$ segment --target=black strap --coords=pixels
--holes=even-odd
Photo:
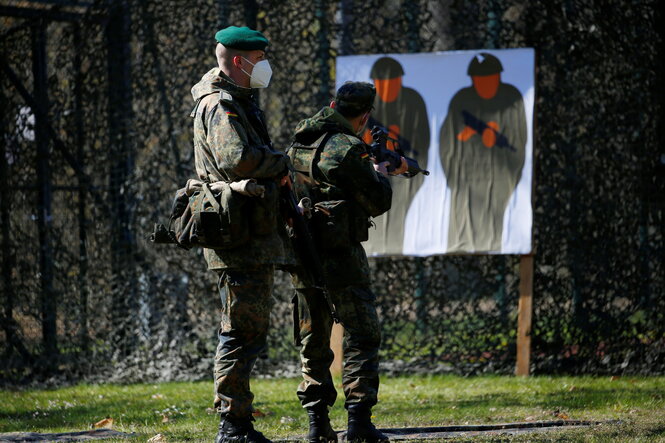
[[[203,182],[202,187],[206,196],[210,202],[216,213],[220,213],[220,205],[219,203],[213,194],[208,183],[204,183]]]
[[[304,145],[296,142],[292,143],[287,152],[291,158],[293,164],[293,160],[299,150],[311,151],[310,156],[309,163],[306,167],[306,169],[299,169],[294,167],[296,171],[307,175],[310,179],[315,180],[314,175],[314,168],[320,157],[322,149],[330,138],[335,133],[327,132],[319,137],[314,143],[308,145]],[[293,150],[293,156],[289,152]]]

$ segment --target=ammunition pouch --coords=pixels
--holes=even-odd
[[[310,223],[312,227],[313,235],[318,246],[325,250],[333,250],[346,249],[351,246],[350,228],[349,223],[350,219],[349,212],[349,202],[345,200],[339,200],[335,201],[327,201],[316,203],[314,209]]]
[[[367,217],[360,208],[352,202],[347,200],[335,200],[333,201],[324,201],[315,204],[311,221],[313,235],[318,246],[325,250],[332,251],[346,249],[350,248],[354,243],[368,240],[368,232],[369,222]]]
[[[371,225],[371,222],[367,214],[358,206],[354,203],[353,209],[350,220],[350,233],[352,241],[357,242],[363,242],[368,240],[369,236],[369,229]]]

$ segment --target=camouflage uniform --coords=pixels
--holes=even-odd
[[[348,248],[332,251],[320,250],[328,289],[344,328],[344,356],[343,387],[346,400],[345,407],[361,403],[371,408],[376,403],[379,382],[378,371],[378,353],[380,345],[380,326],[375,307],[375,296],[370,287],[369,267],[365,252],[359,241],[352,240]],[[314,116],[299,123],[295,134],[296,142],[311,144],[325,133],[332,134],[322,149],[313,174],[319,185],[304,185],[296,180],[296,191],[299,195],[308,194],[314,203],[327,200],[346,200],[351,203],[354,213],[364,218],[363,235],[367,237],[368,219],[382,214],[390,208],[392,193],[388,179],[376,173],[368,156],[366,144],[355,135],[347,119],[333,109],[326,107]],[[322,404],[332,405],[337,397],[329,370],[333,357],[330,347],[331,318],[321,295],[302,274],[293,279],[296,287],[303,380],[298,389],[298,396],[303,406],[309,408]]]
[[[247,244],[231,250],[203,250],[209,269],[219,272],[219,290],[223,308],[214,368],[215,386],[215,405],[222,413],[238,417],[248,417],[251,413],[253,395],[249,388],[249,377],[255,360],[265,347],[271,306],[274,267],[294,264],[294,257],[283,226],[277,226],[273,232],[261,236],[253,235]],[[254,178],[260,183],[276,182],[288,169],[288,157],[272,148],[262,113],[255,102],[252,89],[240,87],[217,68],[208,72],[191,90],[196,104],[191,115],[194,119],[194,144],[196,168],[199,179],[210,182]],[[276,203],[273,211],[279,211]]]

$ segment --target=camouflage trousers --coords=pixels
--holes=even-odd
[[[380,326],[375,307],[375,296],[369,287],[350,287],[328,291],[344,327],[343,355],[344,359],[343,376],[343,389],[346,400],[345,406],[362,403],[370,408],[376,404],[379,385],[378,356],[381,340]],[[330,336],[333,322],[329,313],[327,305],[320,292],[315,289],[297,289],[296,294],[299,329],[300,352],[303,380],[298,387],[297,394],[303,407],[310,407],[322,403],[332,406],[336,398],[336,392],[329,369],[333,359],[333,353],[330,349]]]
[[[218,286],[222,305],[222,318],[218,334],[219,340],[214,362],[215,399],[214,406],[220,413],[245,418],[251,414],[253,397],[249,381],[252,369],[258,357],[266,348],[270,313],[273,302],[272,293],[274,274],[274,267],[270,265],[244,270],[228,269],[219,272]]]

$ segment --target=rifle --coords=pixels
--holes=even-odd
[[[370,146],[370,155],[375,158],[378,163],[387,161],[389,163],[387,167],[389,173],[400,167],[401,163],[401,157],[405,157],[408,167],[407,171],[401,175],[411,178],[418,174],[429,175],[429,171],[422,169],[416,160],[406,156],[401,146],[399,141],[388,136],[388,130],[380,126],[374,126],[371,131],[374,142]],[[387,143],[388,139],[392,141],[395,148],[394,151],[387,148]]]
[[[475,131],[479,134],[482,134],[486,129],[490,129],[494,132],[496,136],[496,140],[495,145],[516,152],[516,149],[510,144],[505,136],[497,131],[493,128],[481,120],[477,118],[470,113],[466,111],[462,111],[462,115],[464,120],[464,125],[469,127]]]
[[[402,152],[402,155],[407,154],[412,157],[416,157],[420,154],[413,146],[412,148],[411,142],[402,136],[398,134],[396,134],[397,140],[391,138],[391,140],[399,146]],[[376,127],[376,126],[384,128],[386,126],[372,116],[370,116],[368,120],[367,127],[372,128]]]
[[[280,197],[282,202],[282,206],[286,213],[287,224],[292,228],[292,232],[290,236],[295,250],[299,257],[302,265],[312,278],[316,289],[321,290],[333,320],[336,323],[340,323],[335,307],[330,298],[326,287],[322,263],[307,225],[305,218],[301,212],[300,208],[307,209],[311,208],[311,202],[307,197],[301,200],[302,207],[299,204],[289,182],[281,186]]]

